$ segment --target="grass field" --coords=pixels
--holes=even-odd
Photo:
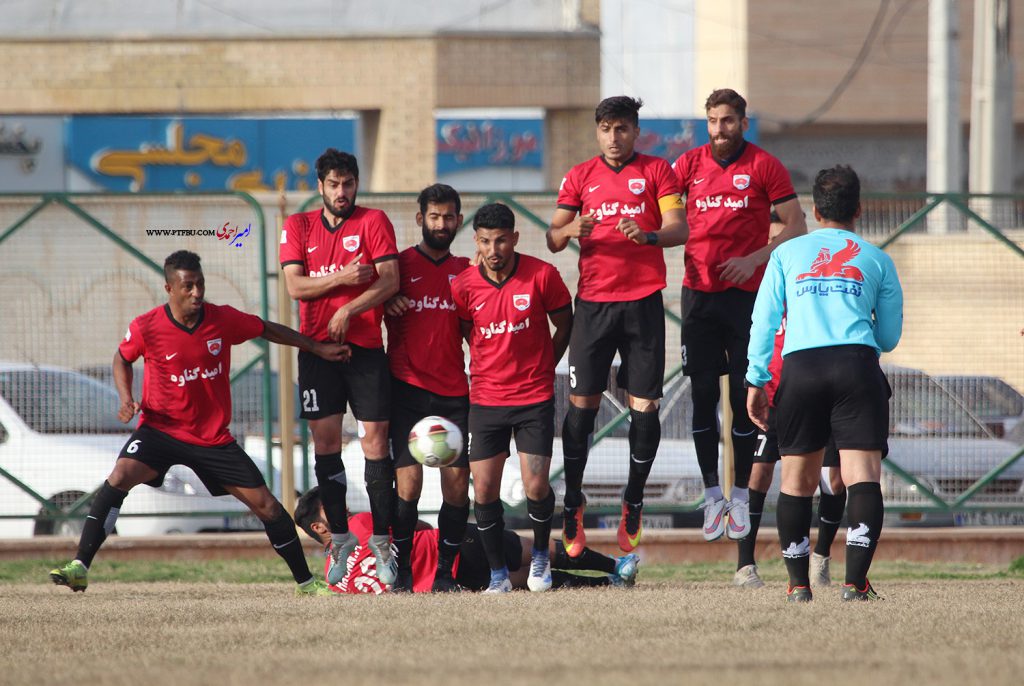
[[[92,570],[90,590],[81,595],[50,585],[45,574],[55,561],[0,562],[0,684],[116,684],[158,686],[165,684],[376,684],[678,684],[1019,684],[1024,668],[1024,559],[1007,568],[970,565],[877,564],[872,579],[885,601],[853,604],[839,602],[837,587],[822,589],[810,605],[790,605],[784,601],[785,575],[781,562],[767,562],[762,569],[769,586],[754,592],[730,587],[731,567],[725,564],[643,567],[637,588],[582,590],[489,597],[478,594],[316,598],[296,598],[284,568],[278,560],[207,563],[105,563],[100,559]]]

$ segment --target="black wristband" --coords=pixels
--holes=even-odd
[[[646,232],[646,245],[652,246],[656,246],[658,243],[658,236],[657,232]]]

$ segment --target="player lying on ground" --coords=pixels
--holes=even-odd
[[[551,547],[552,588],[566,588],[590,586],[630,586],[634,584],[638,569],[639,557],[633,553],[615,559],[585,547],[578,557],[570,558],[560,542],[555,541]],[[346,575],[339,583],[330,587],[338,593],[383,593],[389,588],[377,578],[375,557],[366,544],[370,533],[370,516],[364,512],[349,517],[349,528],[359,539],[360,545],[348,560]],[[444,590],[457,591],[461,590],[480,591],[488,587],[491,578],[489,564],[476,526],[469,524],[455,559],[454,584]],[[421,522],[414,534],[410,558],[413,576],[411,590],[415,592],[430,592],[434,585],[438,555],[438,531]],[[330,533],[322,507],[318,488],[314,487],[300,498],[295,511],[295,521],[308,535],[326,547],[330,542]],[[530,537],[522,537],[507,529],[504,533],[504,552],[510,573],[509,578],[513,588],[527,588],[533,542]],[[603,572],[603,576],[583,576],[567,570]]]
[[[139,425],[120,452],[113,470],[97,493],[83,527],[75,560],[50,572],[51,581],[78,591],[86,591],[88,567],[109,533],[113,531],[121,505],[131,489],[141,484],[160,486],[169,468],[179,463],[193,470],[213,496],[231,494],[247,506],[263,523],[270,542],[289,567],[298,586],[297,593],[313,595],[330,594],[325,582],[311,575],[292,518],[266,487],[261,472],[227,430],[231,418],[230,347],[257,337],[297,348],[331,361],[348,360],[349,346],[315,341],[287,327],[239,311],[232,307],[205,302],[205,282],[198,254],[178,250],[164,261],[165,287],[169,302],[134,319],[113,358],[113,377],[121,402],[118,418],[127,424],[139,412]],[[132,397],[132,363],[140,357],[145,358],[142,404]]]

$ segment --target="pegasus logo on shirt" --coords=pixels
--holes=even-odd
[[[832,293],[844,293],[858,297],[862,296],[864,276],[860,269],[848,264],[853,259],[862,252],[860,246],[853,240],[847,238],[845,247],[833,253],[828,248],[822,247],[812,264],[809,272],[799,274],[796,278],[797,282],[805,281],[805,285],[800,286],[797,291],[797,295],[812,294],[826,296]]]

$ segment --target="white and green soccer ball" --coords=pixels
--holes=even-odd
[[[417,461],[426,466],[433,467],[443,467],[452,464],[460,456],[463,443],[463,435],[458,426],[446,418],[438,416],[428,416],[417,422],[412,429],[409,435],[408,444],[410,453]]]

